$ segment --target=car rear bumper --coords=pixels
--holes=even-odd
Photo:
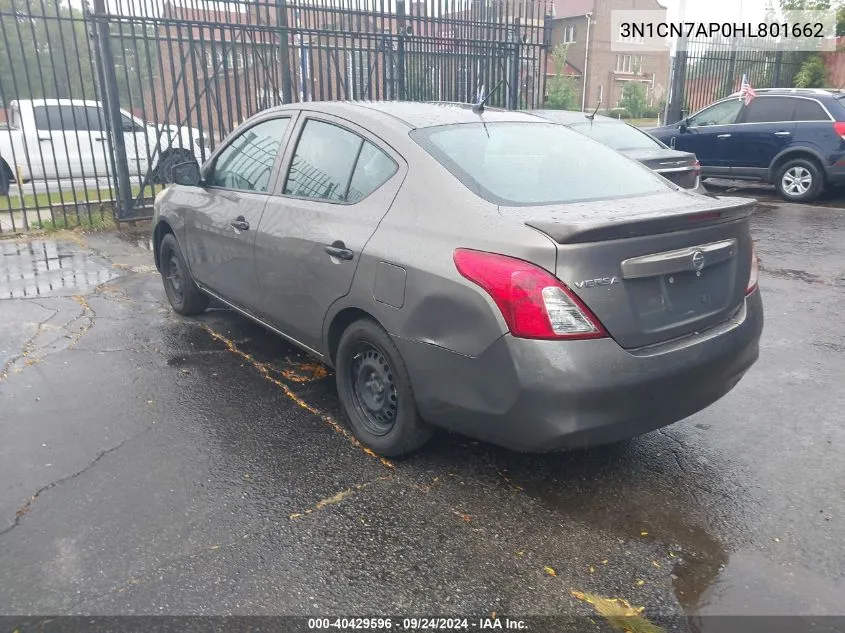
[[[506,334],[478,357],[465,357],[436,346],[394,337],[407,365],[421,416],[433,424],[511,449],[534,452],[583,447],[612,442],[645,433],[683,419],[715,402],[733,388],[758,357],[758,345],[763,323],[763,311],[759,290],[749,296],[734,318],[709,330],[668,343],[637,350],[625,350],[611,339],[563,342],[518,339]]]

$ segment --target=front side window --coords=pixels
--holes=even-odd
[[[250,191],[266,192],[272,175],[272,170],[289,122],[289,118],[279,118],[266,121],[253,126],[241,134],[226,147],[217,158],[211,175],[208,180],[208,186]]]
[[[611,149],[560,125],[540,123],[492,122],[446,125],[415,130],[410,134],[418,143],[467,187],[489,201],[503,205],[543,205],[652,194],[670,190],[670,185],[643,166]]]
[[[738,99],[730,99],[713,105],[699,112],[688,119],[688,126],[693,127],[717,125],[725,125],[735,123],[743,102]]]
[[[742,123],[756,123],[785,122],[792,121],[795,110],[796,100],[786,97],[758,97],[753,100],[743,111],[740,121]]]

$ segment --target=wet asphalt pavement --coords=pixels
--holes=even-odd
[[[229,311],[215,309],[196,319],[179,318],[168,307],[149,251],[112,236],[0,241],[0,614],[264,614],[327,615],[432,614],[579,615],[586,631],[607,626],[573,591],[624,599],[670,630],[709,631],[710,614],[845,615],[845,254],[845,210],[785,205],[768,200],[754,219],[767,321],[758,362],[734,391],[704,412],[626,444],[573,453],[526,456],[443,433],[422,451],[402,460],[377,459],[357,446],[341,419],[332,374],[272,335]]]

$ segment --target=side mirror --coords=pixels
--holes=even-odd
[[[689,124],[688,119],[685,118],[680,121],[678,125],[679,131],[683,133],[687,131]]]
[[[176,184],[187,186],[198,186],[201,182],[200,167],[196,161],[187,161],[173,166],[171,171],[172,181]]]

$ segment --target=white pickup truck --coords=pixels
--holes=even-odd
[[[7,193],[11,182],[19,179],[23,182],[71,178],[94,182],[111,172],[112,166],[108,153],[105,109],[102,102],[70,99],[11,100],[7,112],[9,129],[0,129],[0,196]],[[202,161],[201,143],[206,157],[211,153],[209,139],[194,128],[170,125],[155,126],[121,110],[123,138],[125,142],[130,178],[151,182],[167,182],[173,165],[191,160]]]

